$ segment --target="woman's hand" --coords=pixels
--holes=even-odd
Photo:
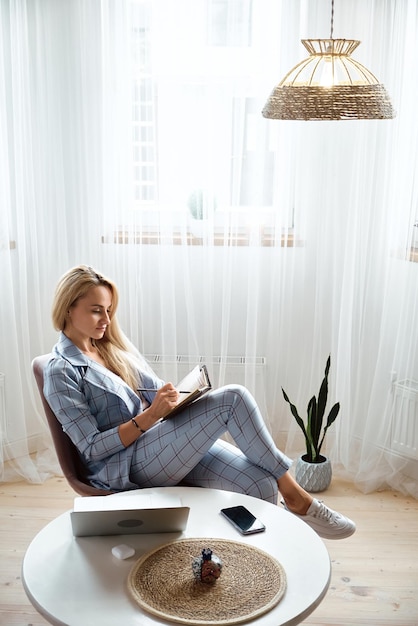
[[[131,420],[119,426],[119,435],[124,446],[126,447],[133,443],[141,435],[158,421],[169,413],[171,409],[175,407],[179,397],[179,393],[172,383],[167,383],[157,391],[152,404],[141,413],[135,417],[135,423]]]
[[[176,405],[179,397],[179,393],[173,385],[172,383],[167,383],[158,390],[152,403],[140,416],[152,416],[153,421],[151,425],[167,415]]]

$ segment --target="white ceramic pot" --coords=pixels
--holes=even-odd
[[[330,460],[328,458],[321,455],[321,463],[310,463],[303,459],[307,455],[302,455],[297,460],[295,470],[295,474],[296,482],[308,492],[318,492],[326,490],[330,485],[332,477],[332,468]]]

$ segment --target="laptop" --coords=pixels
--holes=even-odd
[[[70,513],[73,536],[78,537],[112,535],[129,535],[136,534],[181,532],[186,529],[190,508],[182,505],[179,498],[152,496],[106,496],[76,497],[74,501],[74,510]]]

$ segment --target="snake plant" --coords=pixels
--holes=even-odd
[[[303,457],[305,461],[312,463],[321,463],[323,459],[320,454],[326,433],[328,429],[336,419],[340,409],[340,405],[338,402],[334,404],[328,414],[324,428],[322,429],[323,425],[328,396],[328,377],[331,361],[330,355],[326,364],[324,376],[322,381],[317,399],[315,395],[310,399],[307,408],[307,420],[306,425],[298,413],[296,406],[292,404],[283,388],[282,390],[285,401],[289,403],[291,412],[302,431],[305,437],[306,449],[306,455]]]

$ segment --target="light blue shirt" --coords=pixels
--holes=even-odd
[[[129,470],[134,446],[125,447],[120,439],[118,427],[143,411],[143,405],[141,399],[121,378],[81,352],[65,334],[61,332],[58,343],[53,348],[51,361],[46,366],[44,376],[44,394],[52,410],[65,431],[77,448],[87,471],[87,477],[93,485],[115,490],[129,489],[139,487],[129,480]],[[158,389],[165,383],[154,374],[138,370],[138,386]],[[149,403],[154,399],[155,393],[143,392],[144,399]]]

